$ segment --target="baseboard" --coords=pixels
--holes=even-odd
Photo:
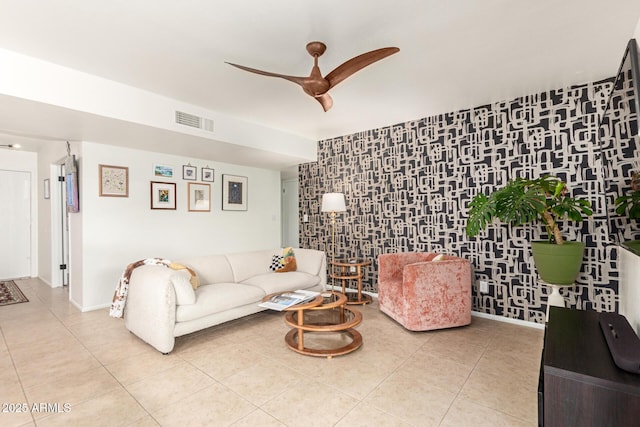
[[[472,311],[472,316],[489,319],[502,322],[514,324],[521,326],[529,327],[537,329],[544,329],[546,325],[533,322],[526,321],[518,319],[508,318],[507,317],[490,314],[480,312]]]
[[[34,278],[36,278],[46,284],[51,288],[55,287],[51,284],[51,282],[47,280],[40,276],[38,276]]]
[[[49,287],[53,289],[58,288],[62,288],[63,286],[62,284],[56,285],[54,285],[50,282],[52,281],[47,280],[40,276],[39,276],[36,278],[49,286]]]
[[[490,314],[474,311],[471,312],[472,316],[494,320],[537,329],[544,329],[546,325],[542,324],[516,319]],[[339,286],[327,285],[327,289],[332,290],[340,291],[343,289]],[[367,294],[377,299],[378,295],[377,293],[367,291],[363,291],[362,294]]]
[[[112,303],[108,303],[106,304],[102,304],[93,306],[85,307],[78,307],[82,312],[86,312],[98,310],[106,308],[110,308],[111,304]]]
[[[83,309],[81,305],[76,302],[71,298],[69,298],[69,302],[76,308],[80,311],[83,312]]]

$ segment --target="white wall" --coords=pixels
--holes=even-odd
[[[83,141],[79,158],[80,170],[80,214],[72,214],[71,236],[71,281],[78,280],[78,268],[81,268],[82,295],[77,298],[73,295],[74,302],[84,310],[102,307],[109,304],[120,275],[129,263],[149,257],[163,257],[173,260],[192,256],[280,247],[281,230],[280,209],[280,173],[276,171],[225,164],[209,160],[188,158],[116,147]],[[215,181],[211,184],[212,212],[187,212],[187,182],[182,177],[182,166],[189,163],[198,167],[198,178],[204,166],[215,169]],[[129,198],[98,197],[98,164],[129,167]],[[221,211],[222,174],[248,176],[248,211]],[[177,211],[150,210],[150,184],[151,180],[177,183]],[[176,175],[171,179],[162,179],[152,176],[154,163],[174,166]],[[77,238],[81,242],[82,254],[76,254]],[[77,256],[83,257],[79,262]]]
[[[636,332],[640,334],[640,256],[639,256],[620,246],[618,252],[620,255],[620,277],[619,294],[620,300],[619,313],[625,316]]]
[[[35,278],[38,274],[38,204],[39,200],[38,196],[38,192],[41,185],[38,177],[37,158],[36,153],[19,151],[15,150],[2,149],[0,152],[0,169],[14,171],[20,171],[29,172],[31,177],[31,246],[30,275]],[[0,201],[0,208],[5,208],[2,204],[6,202]]]

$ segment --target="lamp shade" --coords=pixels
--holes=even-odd
[[[345,197],[343,193],[327,193],[323,195],[322,199],[321,212],[342,212],[346,211]]]

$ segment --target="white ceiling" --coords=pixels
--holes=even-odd
[[[305,1],[301,0],[55,0],[0,0],[0,47],[130,85],[204,108],[313,139],[327,138],[508,99],[545,90],[613,77],[640,17],[640,0],[454,0],[348,0]],[[307,41],[322,40],[329,47],[318,63],[324,75],[349,58],[380,47],[397,46],[401,51],[360,71],[330,91],[335,106],[327,113],[296,85],[288,81],[251,74],[229,66],[225,61],[289,75],[308,75],[313,63],[305,48]],[[45,138],[83,138],[78,111],[56,124],[54,136],[47,126],[21,132]],[[4,102],[16,102],[0,96],[0,111],[9,111]],[[98,126],[113,133],[114,127]],[[20,108],[21,114],[28,114],[29,108]],[[16,117],[15,121],[27,121],[26,117]]]

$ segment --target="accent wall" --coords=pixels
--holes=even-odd
[[[447,253],[469,259],[474,267],[473,311],[540,323],[545,321],[547,286],[541,283],[535,271],[529,241],[547,238],[541,226],[512,227],[497,223],[473,239],[465,235],[468,202],[479,192],[486,193],[515,177],[536,177],[547,174],[556,175],[568,182],[572,194],[586,197],[593,204],[594,216],[577,225],[562,223],[561,229],[568,240],[580,240],[586,243],[583,266],[575,286],[562,290],[567,306],[613,312],[617,306],[618,276],[617,265],[618,249],[608,241],[607,218],[604,203],[601,155],[596,138],[599,120],[613,83],[609,80],[549,91],[491,104],[320,141],[318,147],[318,161],[301,165],[299,169],[300,195],[300,213],[309,215],[310,221],[300,223],[300,247],[330,250],[331,231],[327,214],[320,212],[321,197],[324,192],[345,192],[348,211],[337,215],[335,258],[369,258],[375,263],[367,270],[364,286],[365,291],[377,292],[377,255],[402,251],[431,251]],[[489,292],[480,294],[477,285],[478,280],[489,281]]]

